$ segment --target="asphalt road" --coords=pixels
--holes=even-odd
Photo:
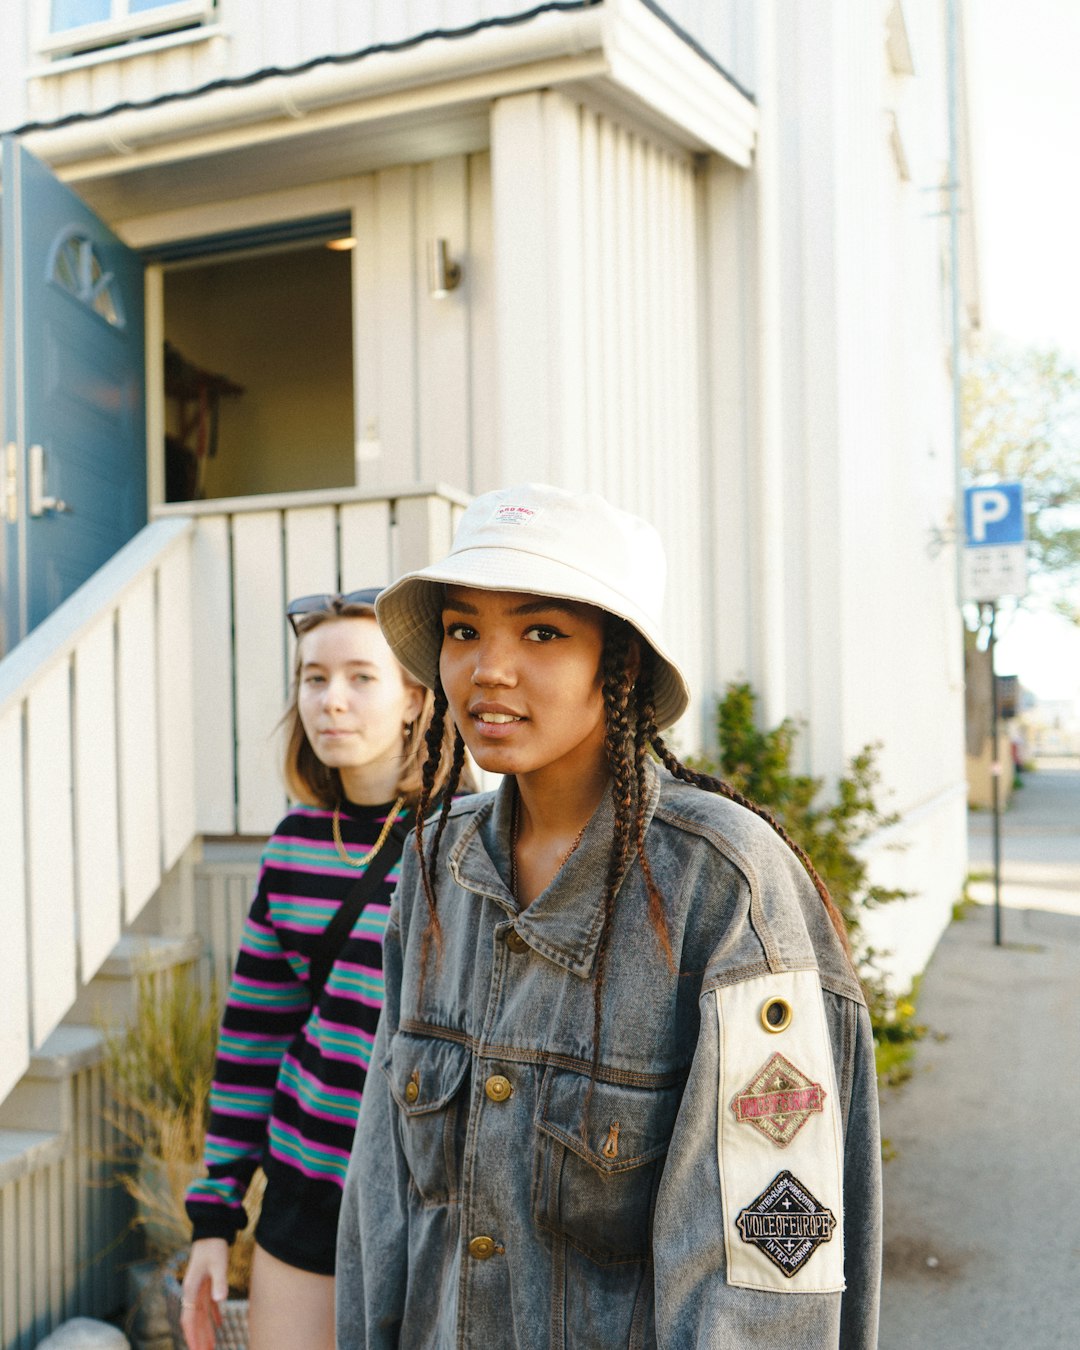
[[[994,946],[992,886],[982,881],[972,889],[980,904],[947,930],[924,976],[917,1011],[931,1031],[917,1047],[912,1079],[882,1095],[882,1130],[892,1156],[885,1166],[885,1255],[880,1350],[1077,1350],[1080,1345],[1080,762],[1045,761],[1025,779],[1003,821],[1002,947]],[[985,870],[991,860],[990,817],[984,813],[970,817],[971,870]]]

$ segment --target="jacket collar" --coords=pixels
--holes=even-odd
[[[449,852],[450,873],[461,888],[493,901],[513,920],[516,931],[540,955],[581,978],[589,978],[594,968],[603,924],[603,899],[614,827],[614,804],[607,792],[586,827],[581,842],[547,889],[522,911],[509,890],[511,826],[515,783],[507,777],[487,804],[477,812]],[[646,826],[651,819],[659,799],[660,781],[655,767],[647,761]],[[626,874],[636,863],[632,854]]]

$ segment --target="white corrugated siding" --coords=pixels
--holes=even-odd
[[[476,489],[530,479],[596,491],[653,522],[663,537],[668,559],[667,624],[669,641],[699,699],[703,691],[706,581],[701,558],[703,491],[699,396],[698,178],[691,158],[558,93],[520,95],[496,103],[492,121],[492,160],[499,473]],[[681,727],[682,749],[695,748],[701,738],[697,700]]]
[[[522,0],[329,0],[314,4],[299,0],[219,0],[217,22],[184,34],[145,38],[116,47],[113,52],[98,52],[50,62],[36,55],[30,33],[21,41],[18,28],[0,53],[0,107],[6,127],[32,120],[51,121],[76,112],[96,113],[120,104],[145,102],[166,93],[187,92],[219,80],[240,79],[265,70],[290,69],[327,56],[339,56],[438,39],[432,35],[466,33],[478,25],[518,20],[540,7]],[[648,8],[664,17],[745,88],[748,84],[753,61],[753,14],[736,0],[642,0]],[[22,78],[27,54],[34,76],[27,85]],[[624,7],[640,0],[618,0]]]
[[[242,78],[269,68],[290,69],[325,56],[344,55],[405,43],[439,32],[453,34],[494,19],[510,19],[532,13],[537,4],[518,0],[336,0],[218,0],[218,22],[205,28],[202,38],[193,33],[183,40],[146,39],[115,48],[115,57],[75,57],[50,70],[46,61],[30,57],[36,73],[23,108],[12,93],[0,106],[8,110],[7,126],[29,119],[50,121],[74,112],[99,112],[120,103],[145,101],[167,93],[193,90],[217,80]],[[33,53],[29,36],[24,43],[6,41],[0,59],[0,85],[16,91],[22,87],[25,53]]]
[[[494,414],[490,156],[485,152],[396,168],[359,178],[354,203],[354,339],[358,449],[357,482],[365,488],[395,487],[405,482],[450,482],[472,492],[497,473]],[[462,265],[460,286],[440,300],[428,294],[427,249],[434,238],[446,239],[450,257]]]
[[[738,0],[644,0],[648,8],[665,17],[745,89],[754,92],[754,20],[753,7],[740,4]]]

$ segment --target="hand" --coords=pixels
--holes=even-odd
[[[193,1243],[181,1291],[181,1328],[189,1350],[214,1350],[216,1339],[216,1329],[221,1325],[222,1317],[220,1305],[227,1297],[228,1244],[223,1238],[204,1238]]]

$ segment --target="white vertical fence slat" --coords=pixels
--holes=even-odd
[[[24,1071],[29,1060],[29,1011],[27,977],[27,927],[26,861],[24,843],[24,797],[23,712],[20,704],[0,718],[0,816],[0,926],[5,936],[0,948],[0,985],[4,992],[4,1012],[0,1019],[0,1101],[4,1098]]]
[[[31,1033],[34,1045],[40,1045],[69,1009],[76,995],[76,940],[73,839],[69,803],[71,791],[71,708],[69,663],[58,662],[37,680],[27,699],[27,832],[28,840]]]
[[[283,814],[286,802],[278,761],[275,726],[284,708],[286,695],[284,630],[280,619],[283,602],[284,565],[281,514],[275,510],[238,514],[233,521],[235,669],[237,756],[237,832],[261,834]]]
[[[8,1186],[6,1196],[0,1193],[4,1203],[0,1203],[0,1336],[4,1345],[17,1343],[20,1324],[18,1316],[18,1281],[19,1263],[16,1258],[19,1251],[15,1186]]]
[[[333,592],[340,588],[355,589],[347,577],[339,576],[336,510],[329,506],[287,510],[284,514],[284,595],[287,600],[314,593]]]
[[[400,500],[397,509],[397,529],[395,543],[397,570],[399,574],[423,567],[430,561],[446,554],[452,544],[453,526],[452,506],[448,500],[433,497],[419,497]]]
[[[193,735],[197,789],[196,828],[202,834],[232,834],[236,829],[232,631],[232,570],[228,516],[204,516],[198,518],[192,556],[194,704]]]
[[[76,832],[76,853],[80,922],[80,973],[84,979],[99,968],[121,935],[121,898],[115,686],[115,616],[110,608],[80,641],[74,656],[74,781]]]
[[[284,594],[286,601],[306,595],[321,593],[332,593],[340,589],[357,589],[339,576],[336,511],[332,506],[325,506],[284,511]],[[291,680],[295,654],[295,642],[290,625],[284,615],[281,619],[288,657],[287,679]]]
[[[391,517],[390,503],[384,501],[344,504],[340,510],[340,570],[342,586],[348,589],[387,585],[402,569],[398,566],[392,550]]]
[[[159,690],[158,695],[162,848],[161,867],[167,873],[190,842],[195,832],[195,786],[192,729],[194,710],[191,604],[192,559],[188,548],[174,552],[162,560],[158,576],[157,633]]]
[[[117,701],[122,866],[125,920],[135,919],[158,886],[161,874],[159,759],[157,736],[157,666],[154,576],[144,574],[123,599],[118,612]]]

